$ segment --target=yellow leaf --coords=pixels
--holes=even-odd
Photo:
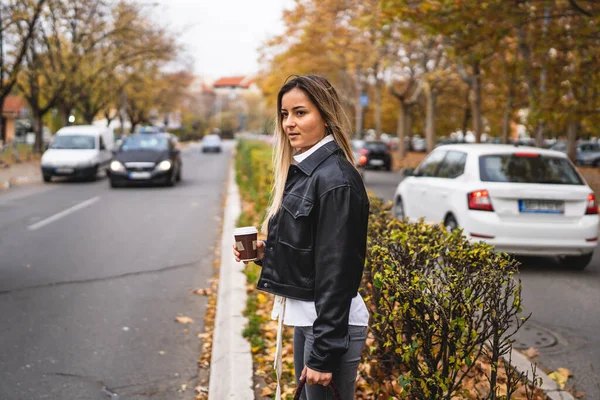
[[[264,396],[269,396],[273,394],[273,390],[270,387],[266,386],[268,387],[264,387],[261,393],[261,396],[266,397]]]
[[[568,369],[564,368],[559,368],[558,370],[551,373],[548,376],[552,379],[558,384],[561,389],[563,389],[568,379],[572,374],[571,373]]]
[[[178,323],[185,324],[189,324],[194,322],[193,319],[190,318],[185,316],[179,316],[175,318]]]
[[[532,347],[531,347],[525,351],[524,354],[525,356],[529,358],[533,358],[539,355],[539,351],[536,349]]]

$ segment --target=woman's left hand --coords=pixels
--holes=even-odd
[[[323,386],[328,386],[332,379],[332,373],[328,372],[322,372],[316,371],[311,369],[305,366],[301,374],[301,379],[306,378],[306,383],[310,386],[314,384],[319,384]]]

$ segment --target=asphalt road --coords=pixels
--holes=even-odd
[[[188,293],[190,289],[207,287],[214,273],[212,263],[219,234],[223,199],[233,143],[227,143],[223,154],[201,154],[199,146],[183,150],[183,181],[173,188],[158,187],[110,189],[106,178],[93,183],[63,182],[19,187],[0,194],[0,376],[0,400],[62,399],[194,399],[201,342],[197,335],[203,331],[203,320],[207,298]],[[192,318],[195,322],[186,326],[174,321],[180,315]]]
[[[539,349],[540,353],[538,360],[545,370],[556,370],[561,367],[569,369],[574,375],[568,383],[573,389],[587,393],[586,400],[600,400],[600,249],[597,248],[591,264],[583,271],[570,271],[558,265],[556,260],[549,258],[522,258],[519,276],[522,282],[522,293],[525,313],[532,313],[531,317],[517,337],[517,341]],[[397,172],[367,171],[365,179],[367,188],[383,199],[391,201],[401,177]],[[553,343],[551,346],[545,347],[545,343]],[[539,340],[542,336],[548,340]]]

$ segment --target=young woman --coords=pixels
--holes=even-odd
[[[307,385],[302,398],[306,400],[332,399],[327,387],[333,379],[343,400],[354,399],[355,383],[360,356],[365,343],[369,314],[358,290],[362,277],[366,248],[369,202],[361,177],[355,168],[348,133],[348,121],[336,90],[325,78],[312,75],[296,76],[283,85],[278,95],[277,138],[274,157],[274,184],[271,203],[263,228],[268,240],[259,243],[259,265],[263,266],[257,288],[277,295],[275,313],[284,324],[294,327],[294,364],[297,383],[305,377]],[[234,254],[239,262],[239,255],[234,246]]]

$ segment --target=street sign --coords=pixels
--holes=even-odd
[[[367,107],[369,103],[369,98],[367,94],[365,93],[364,93],[360,95],[360,105],[363,107]]]
[[[367,107],[369,103],[369,98],[367,94],[364,93],[360,95],[360,105],[363,107]]]

